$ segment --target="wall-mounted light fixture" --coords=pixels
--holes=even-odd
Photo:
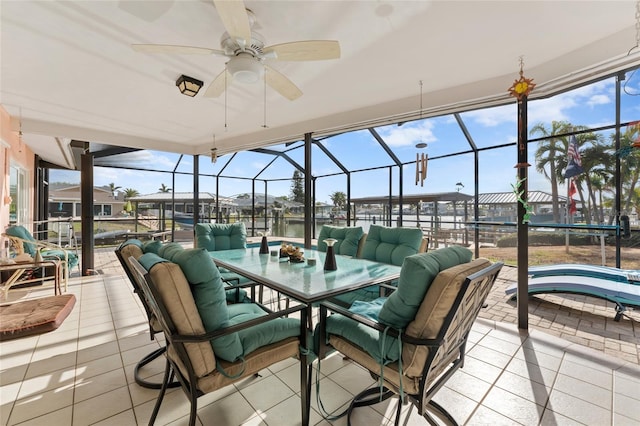
[[[181,93],[187,96],[194,97],[199,91],[203,87],[203,82],[194,78],[182,75],[176,80],[176,85],[179,89]]]

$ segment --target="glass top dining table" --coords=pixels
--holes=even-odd
[[[328,299],[340,294],[377,284],[388,282],[399,278],[401,268],[397,266],[368,260],[339,255],[335,256],[338,269],[331,271],[324,271],[324,265],[326,253],[311,249],[303,248],[305,262],[297,263],[289,261],[281,261],[278,255],[260,254],[260,247],[249,247],[251,248],[214,251],[208,252],[216,265],[246,277],[255,282],[278,291],[285,295],[307,304]],[[316,259],[316,263],[313,267],[307,263],[308,258]],[[271,246],[269,250],[279,252],[279,247]]]

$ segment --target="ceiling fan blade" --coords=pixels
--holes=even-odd
[[[219,97],[227,88],[231,84],[232,78],[231,74],[225,69],[212,81],[204,94],[204,97]]]
[[[324,60],[340,58],[340,46],[338,41],[328,40],[309,40],[307,41],[301,41],[285,43],[266,47],[264,50],[265,57],[273,52],[278,60],[287,61],[301,61]]]
[[[213,0],[219,16],[226,30],[232,38],[239,44],[241,48],[251,43],[251,31],[248,13],[242,0]]]
[[[270,67],[265,66],[266,71],[265,73],[266,83],[272,88],[286,98],[290,100],[294,100],[298,98],[302,95],[302,91],[292,82],[285,76],[281,73]]]
[[[223,51],[214,49],[189,46],[168,45],[156,44],[132,44],[131,46],[133,50],[137,52],[148,53],[178,54],[186,54],[209,55],[213,54],[222,55],[226,55]]]

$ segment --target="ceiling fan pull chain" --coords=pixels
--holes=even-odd
[[[225,64],[224,83],[224,88],[225,86],[224,95],[224,124],[225,132],[226,132],[228,128],[227,117],[227,77],[228,72],[226,72],[226,66]]]
[[[268,128],[267,123],[267,100],[266,102],[267,94],[267,72],[270,72],[266,69],[265,68],[264,75],[264,85],[263,92],[264,90],[263,97],[263,106],[264,112],[263,110],[264,115],[263,120],[263,128]]]

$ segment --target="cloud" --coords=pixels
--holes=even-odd
[[[494,127],[504,123],[515,122],[517,113],[515,104],[512,104],[503,106],[486,109],[472,111],[461,114],[464,119],[468,118],[486,127]]]
[[[599,95],[595,95],[590,98],[587,102],[588,106],[593,107],[597,105],[602,105],[611,103],[611,100],[608,95],[600,94]]]
[[[433,120],[422,120],[424,121],[407,123],[402,126],[387,126],[379,130],[381,136],[390,147],[397,147],[412,146],[419,142],[424,142],[429,143],[437,141],[437,139],[433,133],[432,129],[434,128],[435,124]]]

